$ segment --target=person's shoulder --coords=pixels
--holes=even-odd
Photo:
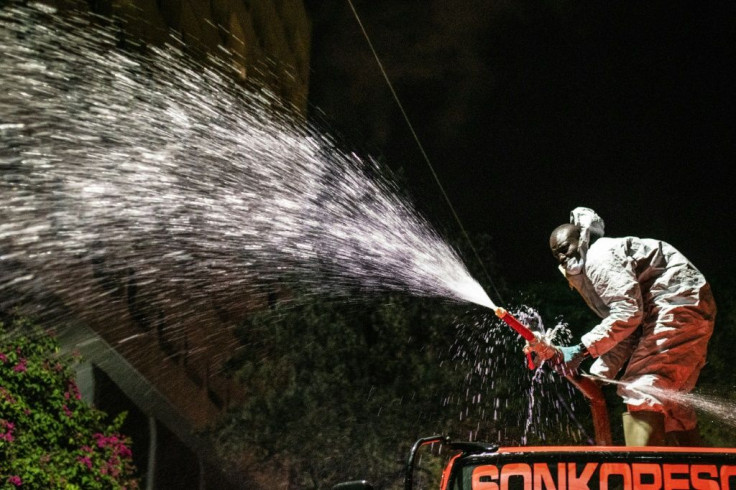
[[[629,247],[636,243],[651,242],[660,242],[659,240],[647,239],[634,236],[626,236],[622,237],[602,237],[596,240],[590,247],[591,251],[593,248],[602,249],[610,249],[624,247]]]
[[[588,250],[586,262],[593,267],[596,264],[607,264],[615,257],[625,255],[630,242],[629,241],[630,237],[601,237],[591,244]]]
[[[603,251],[612,249],[620,247],[625,244],[630,237],[601,237],[591,244],[589,248],[589,252],[599,253]]]

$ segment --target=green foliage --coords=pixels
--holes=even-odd
[[[521,340],[506,327],[500,325],[491,312],[472,307],[396,295],[356,304],[323,303],[312,298],[303,304],[279,305],[272,311],[251,317],[240,329],[242,347],[229,368],[249,393],[245,402],[219,429],[218,440],[225,456],[239,454],[245,449],[255,453],[250,471],[256,471],[270,465],[272,474],[290,474],[289,483],[297,488],[322,488],[341,481],[367,477],[380,488],[400,488],[406,453],[417,437],[444,433],[456,439],[478,438],[501,442],[521,439],[529,400],[530,372],[525,369]],[[424,458],[432,471],[417,471],[417,478],[439,477],[439,462]],[[570,436],[555,433],[557,426],[546,434],[552,441]],[[483,392],[483,400],[473,400],[473,395]],[[484,376],[486,365],[493,373]]]
[[[110,424],[106,423],[104,413],[88,405],[82,400],[74,379],[71,360],[62,356],[55,340],[25,320],[14,320],[8,329],[0,322],[0,488],[89,489],[138,489],[127,439],[118,433],[124,417],[119,417]]]
[[[353,307],[312,302],[298,306],[280,307],[270,313],[253,317],[240,331],[243,344],[239,358],[232,362],[233,371],[251,393],[247,401],[222,429],[221,439],[229,446],[258,448],[258,464],[289,461],[294,475],[292,483],[299,488],[314,488],[341,480],[372,475],[381,487],[401,475],[401,465],[396,463],[410,443],[424,432],[437,430],[443,388],[451,385],[454,374],[439,367],[439,360],[447,349],[446,333],[426,326],[434,321],[419,310],[408,313],[409,304],[394,301],[361,305],[359,315]]]
[[[550,371],[533,374],[527,370],[521,350],[523,342],[489,313],[479,308],[397,295],[348,304],[330,303],[313,297],[251,317],[238,331],[242,342],[238,357],[230,362],[230,371],[248,391],[246,401],[217,429],[223,455],[251,454],[239,461],[253,471],[282,477],[262,487],[271,488],[287,483],[296,488],[327,488],[338,481],[367,478],[379,488],[400,488],[407,451],[416,438],[443,433],[455,439],[480,439],[505,445],[528,444],[584,444],[594,434],[587,401],[564,380]],[[599,322],[576,292],[568,289],[562,277],[558,283],[530,285],[515,295],[504,292],[509,306],[523,304],[539,311],[547,329],[561,321],[570,325],[575,340]],[[708,361],[698,388],[732,391],[733,369],[730,358],[736,331],[735,288],[714,284],[720,311]],[[720,421],[701,413],[700,422],[707,441],[714,445],[733,446],[733,431]],[[415,477],[421,488],[435,488],[444,454],[438,458],[425,455]],[[607,399],[615,444],[623,444],[620,417],[623,406],[612,385],[603,388]]]

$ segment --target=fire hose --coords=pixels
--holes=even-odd
[[[570,383],[578,389],[589,402],[594,426],[595,439],[596,445],[607,446],[612,445],[612,441],[608,411],[601,387],[594,380],[582,376],[577,372],[571,372],[563,371],[563,374]],[[494,311],[497,316],[528,342],[535,341],[537,337],[534,332],[503,308],[497,307]],[[528,368],[533,371],[536,367],[530,352],[526,353]],[[556,358],[551,361],[558,364],[562,359]]]

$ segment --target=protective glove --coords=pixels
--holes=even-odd
[[[562,374],[575,373],[578,369],[581,363],[590,355],[585,346],[581,343],[573,346],[554,346],[558,353],[558,360],[560,361],[555,364],[555,369],[562,372]]]

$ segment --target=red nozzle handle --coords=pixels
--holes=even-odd
[[[535,336],[531,330],[502,308],[497,308],[495,311],[496,315],[500,318],[526,340],[529,341],[533,340]],[[530,352],[526,353],[528,368],[533,371],[536,367]]]
[[[537,367],[536,366],[530,352],[529,352],[527,353],[526,354],[527,362],[527,366],[529,370],[533,370]]]
[[[496,315],[500,318],[509,326],[513,329],[526,340],[529,341],[536,339],[534,333],[526,326],[520,322],[503,308],[497,308],[495,311]]]

